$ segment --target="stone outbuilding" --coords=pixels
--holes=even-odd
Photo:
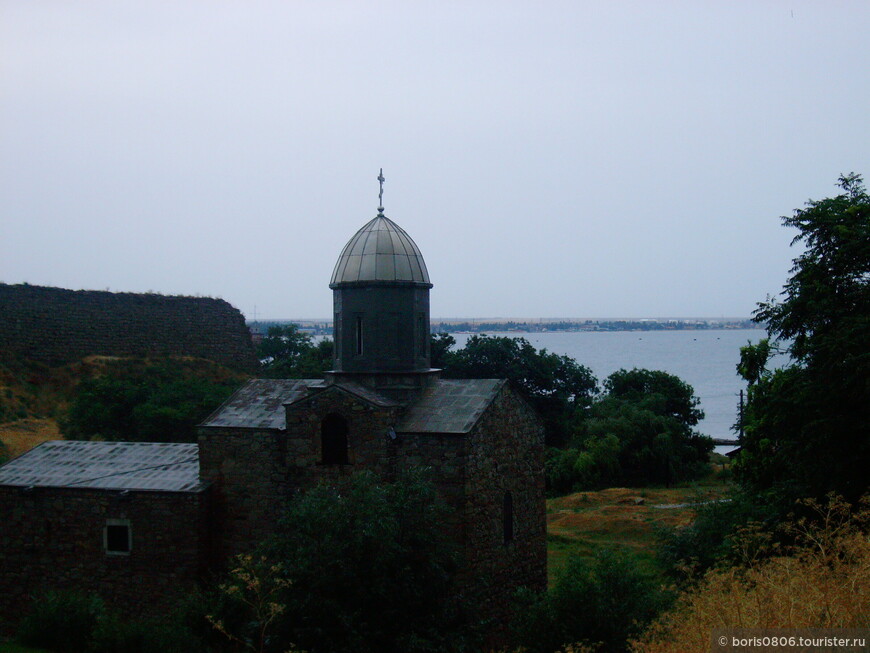
[[[153,613],[165,612],[178,600],[179,588],[191,588],[216,561],[211,551],[210,490],[200,479],[197,444],[157,443],[52,441],[43,443],[0,468],[0,620],[11,626],[29,605],[32,596],[46,590],[73,590],[98,593],[110,606],[135,614],[144,605]]]
[[[250,380],[201,424],[197,445],[78,442],[47,443],[0,468],[0,550],[5,552],[0,573],[0,609],[7,615],[38,587],[72,586],[116,597],[118,606],[134,601],[163,604],[229,556],[252,549],[270,533],[292,495],[365,469],[390,482],[405,468],[425,466],[452,512],[446,527],[459,544],[464,560],[462,577],[485,614],[498,620],[506,616],[513,591],[522,586],[543,589],[546,584],[546,556],[543,429],[533,410],[507,381],[496,379],[444,379],[430,365],[429,275],[419,248],[402,228],[385,216],[383,209],[351,238],[341,252],[329,285],[333,292],[335,356],[333,370],[320,380]]]

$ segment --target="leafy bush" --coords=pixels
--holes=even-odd
[[[262,376],[269,378],[322,378],[324,372],[332,368],[333,360],[334,344],[332,340],[322,340],[315,345],[309,335],[300,331],[296,324],[270,326],[258,349],[258,354],[262,364]]]
[[[453,579],[457,564],[455,545],[448,539],[443,525],[447,515],[434,487],[421,471],[405,473],[395,483],[379,483],[372,473],[359,473],[334,485],[323,484],[294,499],[273,541],[250,559],[241,559],[229,580],[222,586],[223,604],[210,620],[230,639],[248,644],[253,651],[285,651],[291,642],[312,653],[408,653],[464,650],[466,640],[464,606],[454,590]]]
[[[578,557],[573,558],[556,581],[555,586],[544,595],[522,590],[518,597],[518,615],[514,624],[514,633],[523,650],[533,653],[551,653],[571,644],[583,644],[610,652],[626,651],[628,639],[637,636],[647,624],[669,605],[670,596],[653,577],[641,571],[635,558],[627,553],[604,550],[591,560]]]
[[[866,628],[870,605],[870,540],[867,536],[867,527],[870,517],[866,502],[858,509],[836,498],[829,497],[826,502],[805,501],[802,507],[807,516],[789,519],[780,529],[793,543],[790,547],[773,544],[759,556],[758,533],[750,529],[743,536],[734,538],[734,556],[742,561],[740,565],[716,568],[708,571],[700,584],[683,593],[673,608],[652,625],[633,647],[639,653],[674,653],[709,649],[712,628]]]
[[[536,409],[545,423],[547,445],[564,446],[568,436],[567,426],[575,412],[586,409],[597,387],[597,382],[589,369],[567,356],[554,354],[544,349],[538,350],[523,338],[516,338],[472,335],[463,348],[455,352],[448,349],[455,342],[451,336],[433,336],[432,345],[436,363],[445,367],[444,376],[448,378],[505,378],[513,382]]]
[[[718,564],[732,564],[736,561],[733,555],[734,544],[742,529],[751,523],[764,524],[773,527],[776,512],[764,504],[751,500],[745,493],[735,492],[726,501],[708,502],[697,506],[695,519],[689,524],[675,528],[662,529],[658,532],[659,544],[658,558],[669,575],[681,582],[696,580],[709,569]]]
[[[169,359],[161,361],[120,361],[110,366],[105,375],[83,381],[79,385],[67,415],[59,422],[65,438],[77,440],[99,438],[109,440],[166,442],[192,442],[196,440],[195,427],[227,398],[238,385],[241,377],[217,365],[203,361],[191,362],[183,360]]]
[[[92,643],[99,620],[104,616],[105,610],[104,605],[100,599],[94,596],[70,591],[48,591],[34,598],[31,611],[22,621],[19,629],[18,638],[21,643],[30,646],[43,648],[62,653],[81,653],[88,650]]]
[[[568,447],[562,454],[550,454],[547,468],[548,484],[551,491],[565,493],[573,491],[619,485],[670,484],[699,478],[709,471],[708,456],[713,447],[711,439],[696,432],[694,428],[703,417],[692,387],[673,375],[660,371],[634,369],[614,372],[604,382],[605,393],[595,399],[588,411],[576,413],[573,435]]]
[[[179,618],[184,612],[176,612],[161,620],[139,620],[122,618],[117,613],[107,610],[102,600],[95,595],[69,591],[48,591],[34,598],[31,611],[21,622],[17,639],[21,644],[37,647],[58,653],[152,653],[157,650],[163,653],[195,653],[203,648],[196,635]]]
[[[162,653],[195,653],[204,649],[202,642],[178,620],[175,613],[161,620],[133,620],[125,619],[113,614],[109,614],[100,619],[94,632],[92,645],[86,653],[153,653],[158,651]]]

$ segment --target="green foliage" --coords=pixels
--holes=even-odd
[[[157,650],[161,653],[195,653],[204,649],[201,641],[171,614],[163,619],[135,620],[126,619],[110,613],[100,619],[94,632],[93,643],[87,653],[153,653]]]
[[[750,523],[769,524],[774,517],[770,508],[750,499],[745,493],[735,492],[725,501],[705,502],[695,507],[695,519],[689,524],[673,528],[663,528],[657,534],[659,541],[658,559],[669,576],[682,583],[698,580],[708,569],[720,564],[735,564],[734,545],[741,529]]]
[[[49,591],[36,597],[32,604],[31,612],[21,621],[17,639],[25,645],[43,648],[60,653],[80,653],[88,650],[92,643],[99,619],[103,616],[105,609],[102,601],[95,597],[75,592],[59,591]]]
[[[571,560],[547,594],[537,595],[528,591],[520,591],[514,629],[518,642],[530,653],[550,653],[561,650],[565,645],[580,643],[600,645],[602,651],[615,652],[628,650],[627,641],[641,632],[646,624],[668,606],[671,598],[654,578],[641,570],[636,559],[628,553],[603,550],[592,559],[576,557]]]
[[[560,495],[568,494],[577,489],[588,489],[604,487],[612,484],[613,480],[619,478],[619,456],[621,449],[621,443],[616,435],[608,434],[603,437],[587,440],[583,447],[560,449],[552,447],[547,450],[546,471],[548,488],[553,494]]]
[[[95,595],[69,591],[48,591],[34,597],[31,611],[21,622],[17,638],[20,643],[58,653],[152,653],[157,650],[166,653],[195,653],[203,648],[196,636],[177,618],[181,612],[156,620],[140,620],[123,618],[106,607],[102,600]]]
[[[284,651],[290,642],[312,653],[464,651],[462,600],[457,600],[453,587],[458,552],[443,530],[447,514],[432,484],[419,471],[403,475],[393,484],[380,484],[372,473],[359,473],[335,485],[323,484],[294,499],[274,539],[256,555],[257,567],[245,578],[258,578],[257,587],[276,589],[270,602],[280,608],[268,613],[268,637],[261,638],[263,651]],[[228,603],[214,618],[231,636],[244,641],[256,641],[265,620],[245,588],[254,586],[242,578],[235,591],[224,590]]]
[[[322,340],[315,345],[309,335],[301,332],[295,324],[270,326],[258,349],[258,355],[262,362],[261,375],[267,378],[322,378],[324,372],[332,368],[334,345],[332,340]]]
[[[523,338],[516,338],[475,335],[469,338],[464,348],[454,352],[447,350],[443,355],[445,369],[444,376],[448,378],[505,378],[513,382],[536,409],[545,422],[547,444],[553,446],[563,446],[567,440],[567,425],[573,414],[586,408],[597,388],[596,380],[589,369],[567,356],[550,353],[545,349],[539,351]],[[444,337],[438,346],[448,341]]]
[[[760,303],[754,317],[759,322],[766,322],[770,340],[786,345],[793,361],[788,367],[771,372],[766,369],[765,344],[742,349],[738,370],[750,384],[743,422],[744,434],[737,469],[740,481],[751,491],[768,493],[771,499],[786,505],[799,496],[819,496],[835,490],[853,501],[867,490],[870,461],[870,422],[867,418],[870,401],[870,207],[870,200],[859,175],[849,174],[838,181],[843,192],[835,197],[807,203],[806,208],[796,210],[793,216],[783,218],[783,223],[799,231],[793,241],[806,247],[795,260],[780,300],[772,299]]]
[[[659,371],[634,369],[614,372],[604,382],[605,393],[596,399],[588,411],[577,420],[570,446],[560,453],[551,452],[547,464],[548,481],[551,491],[559,493],[617,485],[671,484],[698,478],[708,471],[708,456],[713,447],[711,439],[692,430],[703,417],[692,387],[673,375]]]
[[[192,442],[196,440],[195,427],[227,398],[238,385],[241,378],[216,365],[206,364],[201,370],[198,364],[172,358],[156,362],[119,361],[109,367],[103,376],[82,381],[78,387],[67,414],[59,423],[66,439],[98,439],[128,441],[176,442]]]
[[[737,366],[737,373],[751,385],[757,383],[770,375],[766,367],[773,352],[773,349],[768,338],[765,338],[753,345],[750,340],[747,345],[740,348],[740,361]]]
[[[442,369],[447,366],[449,357],[450,350],[456,343],[455,338],[448,333],[443,332],[436,334],[430,334],[430,357],[431,367],[438,369]]]

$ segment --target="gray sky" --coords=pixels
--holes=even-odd
[[[433,283],[432,316],[748,316],[756,302],[780,290],[795,252],[779,219],[809,199],[833,195],[838,174],[854,170],[870,177],[870,2],[729,2],[551,2],[485,1],[393,2],[209,1],[161,2],[0,0],[0,282],[223,297],[253,318],[330,316],[329,275],[344,243],[377,212],[377,169],[384,167],[386,214],[409,232],[424,253]]]

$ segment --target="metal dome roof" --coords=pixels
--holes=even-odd
[[[356,283],[379,282],[387,283],[402,282],[431,285],[427,269],[419,248],[402,228],[381,213],[361,228],[348,242],[342,251],[334,269],[330,285]]]

